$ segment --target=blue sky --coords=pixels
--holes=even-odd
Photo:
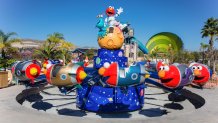
[[[210,17],[218,18],[218,0],[0,0],[0,29],[6,32],[17,32],[18,37],[42,40],[46,39],[48,34],[55,32],[64,33],[65,39],[73,43],[78,46],[92,46],[97,47],[97,35],[98,29],[94,27],[98,20],[96,17],[99,14],[104,13],[106,8],[111,5],[116,8],[123,7],[124,11],[118,19],[122,22],[129,22],[135,31],[135,37],[145,44],[150,37],[155,34],[161,32],[172,32],[180,36],[184,43],[184,48],[190,50],[199,50],[200,42],[207,43],[208,39],[202,39],[200,33],[205,21]],[[218,43],[215,43],[216,47],[218,47]]]

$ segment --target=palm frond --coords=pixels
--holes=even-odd
[[[6,34],[6,35],[10,37],[13,36],[17,35],[17,33],[15,32],[10,32]]]
[[[6,46],[2,43],[0,43],[0,49],[4,48]]]
[[[216,19],[212,17],[208,19],[205,23],[205,24],[201,30],[202,38],[206,37],[210,37],[214,35],[217,35],[218,33],[218,19]]]

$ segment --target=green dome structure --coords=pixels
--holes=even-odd
[[[183,49],[183,42],[180,37],[173,33],[169,32],[163,32],[159,33],[151,37],[146,44],[146,47],[148,50],[150,54],[154,49],[158,48],[160,53],[163,53],[168,52],[168,51],[170,47],[176,52],[182,49]]]

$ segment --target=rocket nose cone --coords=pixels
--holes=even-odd
[[[116,86],[117,84],[117,76],[110,76],[107,80],[106,82],[110,85],[112,86]]]
[[[117,63],[112,63],[105,71],[103,75],[106,76],[110,76],[115,75],[116,76],[117,75],[118,65]]]
[[[79,78],[80,80],[84,80],[87,76],[87,75],[84,71],[80,71],[79,74]]]
[[[35,76],[39,73],[38,72],[37,68],[34,67],[30,69],[30,75]]]

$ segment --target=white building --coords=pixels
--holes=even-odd
[[[35,40],[31,39],[21,39],[21,42],[15,42],[10,45],[13,47],[15,47],[20,49],[24,49],[37,48],[41,46],[42,44],[43,46],[44,41]]]

